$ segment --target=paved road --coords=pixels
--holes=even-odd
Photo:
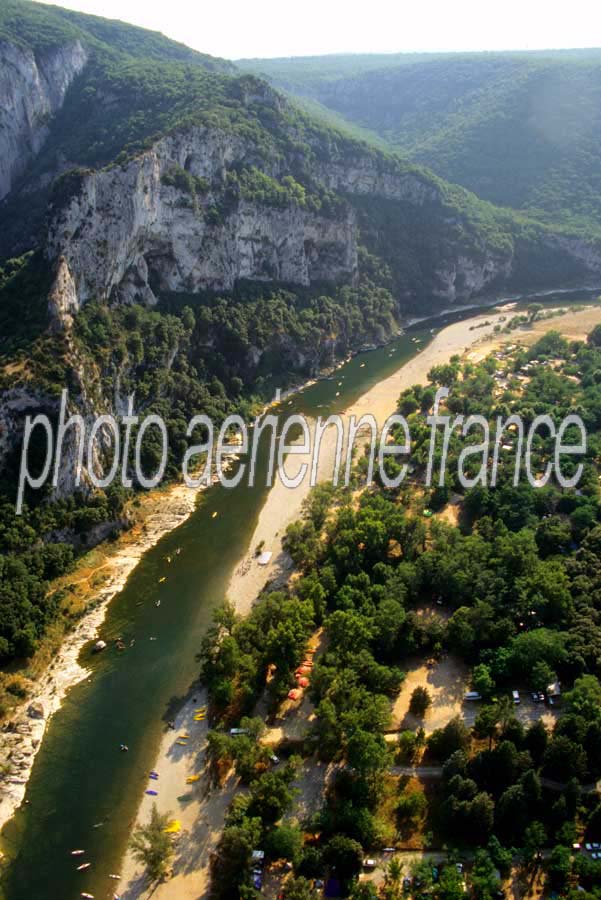
[[[421,779],[442,777],[443,771],[442,766],[392,766],[389,770],[391,775],[406,776]]]

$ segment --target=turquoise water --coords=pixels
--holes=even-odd
[[[246,550],[268,492],[260,478],[252,489],[244,482],[232,491],[216,486],[205,494],[197,510],[185,523],[162,539],[141,561],[122,590],[110,603],[100,637],[109,642],[122,635],[129,648],[120,653],[110,646],[105,653],[93,657],[90,645],[82,650],[82,660],[91,668],[91,678],[73,689],[51,722],[32,772],[24,804],[2,833],[3,848],[10,862],[3,871],[2,888],[4,900],[70,900],[86,890],[98,899],[114,897],[114,884],[106,876],[118,870],[164,727],[198,675],[198,664],[195,658],[215,607],[222,601],[233,570]],[[422,338],[421,348],[432,338],[429,329],[475,314],[475,309],[418,325],[385,347],[356,357],[339,369],[333,380],[321,380],[284,405],[285,413],[300,412],[314,417],[343,410],[374,385],[393,373],[417,351],[411,337]],[[93,867],[83,873],[76,872],[77,860],[69,856],[73,848],[84,848]],[[118,750],[121,743],[129,745],[128,754]],[[163,585],[158,582],[163,575],[169,576]]]

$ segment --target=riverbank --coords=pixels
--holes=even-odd
[[[182,827],[177,843],[173,878],[151,889],[147,886],[141,869],[128,851],[122,867],[122,900],[138,900],[151,896],[156,900],[198,900],[208,893],[210,856],[217,846],[223,825],[224,815],[235,792],[235,779],[231,776],[222,788],[211,789],[205,766],[207,723],[194,721],[194,710],[206,704],[206,695],[199,685],[175,717],[175,730],[165,732],[153,768],[159,776],[156,782],[157,796],[143,795],[137,817],[137,824],[147,823],[154,802],[163,813],[171,813]],[[228,595],[239,614],[245,614],[268,582],[272,586],[287,579],[291,566],[281,545],[287,525],[299,517],[303,502],[309,491],[308,478],[295,490],[286,489],[277,478],[260,512],[257,524],[246,551],[232,575],[229,584]],[[446,362],[455,354],[464,354],[483,337],[482,324],[488,320],[487,335],[507,317],[503,313],[478,315],[441,329],[425,347],[389,377],[385,378],[364,394],[344,412],[344,417],[371,412],[380,425],[395,409],[400,392],[415,383],[424,382],[431,367]],[[332,468],[336,435],[325,433],[317,472],[322,479]],[[273,554],[267,565],[260,565],[255,552],[258,546]],[[305,459],[299,454],[286,470],[292,478]],[[188,739],[178,744],[178,734],[190,734]],[[200,776],[197,782],[187,785],[187,778]],[[365,365],[369,366],[369,355],[365,355]]]
[[[74,603],[85,604],[85,596],[92,594],[94,598],[73,630],[66,635],[55,649],[51,662],[38,681],[31,681],[32,688],[25,702],[14,708],[0,733],[0,764],[3,774],[0,783],[0,827],[6,823],[23,801],[28,779],[47,726],[53,714],[59,709],[66,694],[73,686],[89,677],[89,672],[80,661],[82,647],[94,640],[105,618],[109,601],[122,590],[129,576],[146,552],[164,536],[185,521],[194,510],[200,490],[192,490],[180,483],[154,492],[142,501],[137,522],[114,542],[90,552],[70,575],[62,578],[55,588],[64,587],[70,589]],[[90,572],[90,556],[96,563],[94,578]]]
[[[542,317],[536,320],[531,325],[514,329],[509,332],[490,335],[489,333],[482,335],[478,342],[469,350],[468,357],[473,363],[478,361],[510,344],[521,344],[529,347],[550,330],[559,330],[568,341],[586,340],[587,336],[596,325],[601,324],[601,304],[596,303],[575,310],[567,308],[561,316]]]

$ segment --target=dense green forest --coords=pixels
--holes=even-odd
[[[601,222],[599,149],[601,133],[601,58],[598,50],[526,53],[446,54],[422,54],[241,61],[244,68],[266,75],[275,85],[320,104],[322,114],[327,118],[327,110],[363,129],[362,136],[372,134],[411,159],[432,168],[441,177],[464,186],[494,203],[524,210],[549,221],[597,225]]]
[[[290,896],[312,897],[310,879],[325,877],[334,866],[344,891],[359,899],[377,894],[356,881],[366,855],[395,845],[423,827],[426,846],[443,847],[449,854],[444,878],[426,862],[413,868],[415,897],[460,898],[466,889],[454,863],[471,851],[471,897],[495,898],[512,865],[518,864],[533,876],[545,855],[546,889],[567,896],[600,896],[601,863],[572,851],[573,842],[601,840],[601,808],[592,786],[601,774],[601,630],[598,617],[601,502],[599,489],[601,333],[598,326],[586,342],[569,343],[552,331],[531,347],[470,364],[456,360],[430,371],[431,384],[406,390],[398,401],[411,426],[413,475],[396,490],[373,486],[356,495],[364,481],[368,459],[360,457],[351,489],[317,488],[307,503],[304,519],[287,530],[287,547],[301,573],[286,591],[267,593],[244,620],[225,605],[202,647],[202,678],[209,685],[214,719],[241,724],[247,735],[212,731],[209,750],[217,781],[231,763],[251,791],[233,800],[214,874],[214,897],[249,896],[250,850],[260,842],[273,860],[283,855],[296,869]],[[423,487],[430,430],[426,420],[438,383],[452,384],[448,412],[478,412],[491,422],[517,412],[527,424],[545,412],[556,422],[577,409],[590,432],[583,473],[577,489],[563,490],[554,482],[540,488],[513,483],[513,456],[501,462],[497,488],[474,487],[466,493],[452,475],[443,486]],[[261,721],[247,718],[263,694],[274,710],[296,683],[294,673],[305,657],[308,638],[323,627],[326,649],[310,672],[310,695],[317,713],[305,741],[292,749],[338,764],[321,809],[310,814],[297,831],[280,816],[294,805],[290,766],[277,772],[270,767],[270,751],[260,743]],[[449,654],[469,663],[472,686],[482,697],[472,728],[458,716],[426,737],[422,728],[400,731],[396,745],[385,739],[391,721],[391,706],[403,682],[405,660],[416,655],[434,662]],[[552,732],[535,716],[527,726],[517,720],[510,692],[519,686],[525,701],[558,679],[562,686],[563,702]],[[425,793],[388,774],[393,764],[412,765],[442,765],[441,779]],[[431,513],[444,509],[452,493],[462,494],[460,526],[452,526]],[[541,469],[552,451],[548,432],[540,431],[533,444],[534,470]],[[423,689],[413,694],[410,709],[422,717],[431,699]],[[401,878],[386,877],[387,899],[402,896]],[[446,613],[425,618],[417,610],[426,603]],[[456,463],[465,441],[453,440],[449,457]],[[389,476],[399,465],[391,458]],[[289,754],[284,741],[277,754]]]

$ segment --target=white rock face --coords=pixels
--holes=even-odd
[[[87,60],[87,53],[78,41],[54,48],[36,60],[32,51],[0,39],[0,200],[6,195],[32,158],[38,153],[47,136],[49,119],[61,107],[67,90],[74,78],[83,68]]]
[[[83,176],[80,189],[61,211],[52,225],[47,239],[47,255],[52,262],[63,256],[75,284],[80,305],[91,299],[154,303],[153,285],[168,291],[195,291],[208,288],[231,289],[239,279],[291,282],[305,286],[316,280],[337,281],[354,279],[357,267],[356,224],[350,205],[342,216],[328,218],[292,203],[280,209],[244,199],[223,211],[219,222],[212,223],[206,211],[223,201],[226,166],[234,161],[252,161],[253,150],[237,138],[214,129],[196,128],[160,140],[153,148],[125,165]],[[208,195],[195,199],[189,194],[163,183],[163,178],[175,165],[207,180],[213,187]]]
[[[84,175],[74,194],[57,212],[47,234],[46,253],[52,263],[62,262],[51,304],[61,318],[63,308],[68,316],[88,300],[155,303],[157,290],[194,292],[205,288],[230,290],[239,279],[289,282],[306,286],[318,280],[333,283],[356,280],[358,226],[352,204],[343,205],[333,218],[290,204],[280,209],[244,199],[228,206],[225,187],[227,170],[232,164],[257,165],[256,148],[239,136],[199,125],[162,138],[148,151],[123,165]],[[343,196],[369,196],[402,203],[411,210],[429,206],[444,217],[443,202],[435,183],[376,156],[345,157],[333,148],[328,162],[316,163],[311,174],[322,187]],[[513,253],[491,253],[484,244],[473,252],[449,245],[448,252],[441,253],[440,265],[432,270],[433,294],[448,302],[469,298],[495,281],[512,275]],[[163,182],[175,165],[212,185],[208,193],[197,198]],[[260,160],[260,169],[277,179],[289,171],[289,162],[274,154],[271,161]],[[211,207],[221,208],[220,221],[213,222],[209,213]]]

